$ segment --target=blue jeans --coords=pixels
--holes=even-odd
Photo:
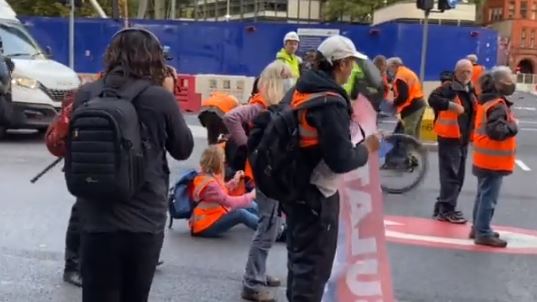
[[[217,237],[239,224],[244,224],[249,228],[255,231],[257,229],[259,218],[257,212],[257,205],[253,204],[255,205],[251,208],[245,209],[238,209],[231,211],[222,217],[210,227],[199,234],[199,236],[204,237]]]
[[[488,237],[493,236],[493,231],[491,228],[491,222],[497,202],[503,179],[503,176],[499,175],[489,174],[491,175],[481,176],[478,177],[478,190],[473,211],[473,227],[475,231],[476,237]]]

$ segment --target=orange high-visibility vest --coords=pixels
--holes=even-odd
[[[445,110],[439,112],[434,125],[434,131],[437,135],[441,137],[446,138],[460,139],[462,136],[459,125],[459,120],[458,122],[459,115],[455,112],[449,110]],[[462,102],[458,96],[455,97],[454,103],[462,106]],[[475,112],[477,104],[475,100],[472,98],[474,106],[473,107]]]
[[[473,86],[474,87],[478,87],[479,83],[479,78],[484,74],[485,70],[484,66],[480,65],[473,65],[472,77],[471,82]]]
[[[208,98],[203,100],[201,106],[201,112],[208,111],[213,111],[218,115],[223,118],[224,115],[239,105],[238,100],[232,95],[220,92],[215,92]]]
[[[249,103],[250,104],[254,105],[258,105],[262,106],[263,109],[267,109],[268,107],[264,99],[260,93],[257,93],[250,98]]]
[[[486,133],[487,115],[490,110],[497,106],[504,106],[506,111],[508,114],[508,120],[513,122],[514,118],[512,111],[509,108],[504,100],[500,98],[493,101],[490,101],[482,105],[478,103],[475,124],[473,148],[473,165],[479,168],[492,171],[496,171],[513,172],[515,164],[516,142],[516,137],[508,138],[502,141],[497,141],[490,139]]]
[[[420,81],[417,75],[413,71],[408,68],[404,66],[400,66],[398,69],[394,82],[394,83],[398,80],[403,81],[408,87],[409,92],[408,97],[403,104],[397,107],[397,112],[399,113],[412,104],[415,100],[422,99],[424,95]],[[398,95],[397,85],[394,85],[394,95],[396,99]]]
[[[217,182],[224,192],[228,192],[223,182],[216,177],[204,174],[200,174],[195,177],[192,183],[192,198],[197,204],[193,210],[189,223],[192,234],[199,234],[210,227],[220,219],[220,218],[228,213],[228,209],[217,202],[211,202],[202,200],[200,196],[203,190],[212,182]]]
[[[318,133],[317,129],[309,124],[307,120],[307,110],[303,109],[298,109],[298,117],[299,127],[298,127],[300,139],[299,143],[300,147],[305,148],[317,146],[319,143]],[[329,96],[335,96],[340,97],[340,95],[336,93],[332,92],[308,93],[303,93],[295,91],[292,98],[291,107],[295,109],[307,102],[311,101],[318,98],[325,98],[325,99]]]

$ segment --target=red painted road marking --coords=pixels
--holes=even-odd
[[[475,245],[473,241],[468,238],[471,224],[463,225],[457,225],[424,218],[396,216],[385,216],[386,237],[388,241],[397,243],[428,247],[447,249],[454,249],[475,252],[500,253],[515,254],[537,254],[537,230],[532,230],[501,226],[494,226],[493,229],[497,232],[499,232],[501,237],[508,242],[508,248],[495,248]]]

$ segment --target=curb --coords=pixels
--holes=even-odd
[[[422,143],[427,151],[437,151],[438,149],[438,143],[436,142],[428,141],[424,141],[426,142],[422,142]]]

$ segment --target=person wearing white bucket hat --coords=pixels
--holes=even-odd
[[[302,59],[296,55],[299,46],[300,40],[299,36],[296,32],[292,31],[287,33],[284,37],[283,42],[283,47],[276,55],[276,59],[281,61],[288,65],[292,72],[294,78],[298,78],[300,75],[300,66],[302,63]]]
[[[368,154],[378,149],[379,139],[376,134],[367,137],[361,143],[354,145],[351,140],[350,127],[352,112],[350,100],[342,85],[347,82],[352,71],[355,61],[364,57],[356,48],[351,40],[345,37],[337,35],[328,38],[322,42],[318,48],[312,70],[306,71],[298,80],[294,91],[289,94],[290,107],[297,111],[299,139],[299,153],[297,159],[296,193],[301,199],[281,204],[287,216],[288,230],[288,264],[287,297],[289,301],[321,302],[325,285],[330,276],[337,243],[339,212],[339,196],[337,188],[341,175],[365,165],[368,159]]]

